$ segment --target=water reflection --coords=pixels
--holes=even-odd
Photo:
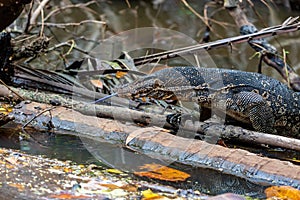
[[[139,167],[148,164],[154,163],[168,166],[171,162],[155,158],[150,157],[143,154],[138,154],[127,149],[125,149],[118,145],[112,144],[94,139],[82,138],[70,135],[60,134],[55,134],[47,132],[38,132],[34,130],[30,130],[31,139],[24,139],[24,135],[20,129],[14,129],[10,126],[5,128],[0,128],[0,147],[22,150],[24,152],[35,155],[45,155],[50,158],[54,158],[62,160],[71,160],[78,163],[85,164],[89,164],[93,163],[105,167],[118,169],[129,172],[140,171]],[[224,174],[210,169],[195,168],[177,163],[173,163],[169,166],[184,171],[190,174],[192,176],[185,182],[173,182],[157,181],[163,184],[167,184],[178,188],[199,190],[201,192],[212,194],[220,194],[226,192],[232,192],[240,194],[246,194],[255,197],[259,197],[263,196],[263,191],[264,187],[233,176]],[[145,179],[149,181],[155,181],[149,179]]]
[[[82,143],[81,139],[75,136],[62,134],[54,134],[50,132],[42,132],[35,130],[29,130],[30,138],[27,138],[26,134],[22,133],[22,130],[14,127],[6,127],[4,128],[0,128],[0,147],[21,150],[29,154],[38,155],[44,155],[50,158],[54,158],[62,160],[71,160],[80,164],[80,163],[91,164],[89,163],[102,164],[98,160],[94,158],[85,147]]]

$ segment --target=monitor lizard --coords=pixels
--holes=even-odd
[[[196,102],[202,107],[210,109],[214,109],[219,113],[226,114],[226,122],[234,121],[238,123],[245,124],[257,131],[288,136],[298,138],[300,134],[300,93],[292,91],[284,84],[277,80],[262,74],[235,70],[212,68],[186,67],[174,67],[161,70],[143,77],[131,83],[122,86],[117,89],[117,95],[121,97],[126,97],[132,99],[146,97],[164,100],[171,99],[175,100]]]

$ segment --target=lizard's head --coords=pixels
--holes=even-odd
[[[126,97],[132,99],[146,97],[158,99],[166,99],[170,97],[171,93],[165,89],[165,85],[163,81],[162,81],[158,78],[155,76],[151,75],[137,80],[131,83],[124,85],[117,89],[118,96],[122,97]]]

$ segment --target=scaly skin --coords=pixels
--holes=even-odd
[[[137,80],[134,82],[123,86],[117,90],[118,96],[132,98],[146,97],[165,100],[170,99],[177,99],[183,101],[191,101],[196,102],[201,106],[206,108],[213,109],[219,113],[226,113],[226,121],[233,120],[239,123],[249,125],[257,131],[283,135],[299,138],[300,120],[300,93],[292,91],[284,84],[274,79],[261,74],[241,71],[213,68],[179,67],[174,67],[161,70]]]

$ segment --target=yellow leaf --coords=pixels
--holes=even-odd
[[[288,160],[296,163],[300,163],[300,160],[298,159],[294,158],[292,159],[286,159]]]
[[[4,113],[2,114],[7,115],[11,112],[12,112],[13,109],[11,105],[9,104],[1,104],[0,111],[0,113]]]
[[[116,78],[119,78],[117,79],[124,77],[127,73],[128,72],[117,71],[116,74]]]
[[[6,110],[8,109],[2,108],[0,108],[0,113],[5,114],[3,115],[8,115],[10,113]]]
[[[154,193],[149,189],[141,192],[143,196],[142,200],[146,200],[155,199],[161,198],[163,197],[158,194]]]
[[[123,172],[117,169],[107,169],[104,171],[111,173],[118,174],[122,174]]]
[[[186,173],[179,170],[175,169],[165,166],[157,164],[146,164],[142,166],[141,165],[140,169],[146,169],[147,171],[134,172],[135,175],[141,176],[145,176],[151,178],[168,181],[174,181],[172,182],[181,181],[185,181],[188,177],[189,179],[190,175]]]
[[[66,167],[62,170],[67,173],[71,173],[73,170],[70,168],[69,168]]]
[[[300,190],[298,190],[292,187],[288,186],[274,186],[267,188],[265,191],[265,193],[268,199],[279,198],[279,199],[290,200],[299,200],[300,198]]]

